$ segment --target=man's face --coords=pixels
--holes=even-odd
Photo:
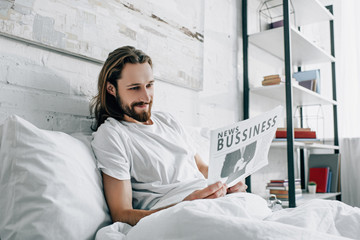
[[[117,80],[118,87],[115,93],[115,95],[110,92],[111,94],[115,96],[119,105],[122,109],[125,114],[124,119],[125,121],[134,122],[138,121],[139,122],[146,123],[150,120],[152,103],[153,99],[154,91],[153,82],[154,84],[152,68],[148,63],[138,64],[133,64],[127,63],[122,71],[122,75],[121,79]]]

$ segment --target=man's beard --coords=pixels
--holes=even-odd
[[[116,96],[116,97],[118,105],[123,113],[128,116],[140,122],[146,122],[150,119],[151,115],[152,101],[153,103],[152,98],[149,103],[141,102],[135,102],[130,105],[130,106],[123,104],[123,103],[119,95]],[[135,110],[135,106],[141,105],[145,105],[143,104],[148,104],[148,110],[146,111],[142,111],[141,113],[137,113]]]

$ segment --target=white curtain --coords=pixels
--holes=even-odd
[[[341,171],[342,201],[352,206],[360,207],[360,182],[358,178],[360,170],[360,138],[343,138],[340,143],[341,147]]]
[[[360,126],[359,122],[360,118],[360,12],[360,0],[337,0],[334,5],[335,15],[335,27],[336,35],[335,39],[336,49],[337,82],[338,100],[339,132],[341,137],[360,137]]]
[[[336,0],[334,3],[335,25],[336,57],[337,61],[336,65],[337,77],[338,113],[340,142],[340,151],[342,155],[341,170],[342,200],[346,203],[355,206],[360,207],[360,182],[357,177],[360,171],[360,13],[360,0]]]

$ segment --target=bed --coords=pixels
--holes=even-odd
[[[80,133],[70,135],[65,133],[40,129],[20,117],[12,115],[0,127],[0,239],[96,239],[100,240],[121,239],[127,240],[138,239],[360,239],[360,209],[332,200],[314,200],[293,209],[286,209],[272,212],[268,207],[266,200],[254,194],[246,193],[239,193],[213,200],[200,200],[183,202],[144,218],[134,227],[119,222],[111,223],[108,209],[103,194],[101,176],[96,167],[95,158],[90,146],[91,135]]]

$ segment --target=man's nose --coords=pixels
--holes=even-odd
[[[151,90],[145,88],[145,90],[144,88],[141,94],[141,98],[140,100],[147,103],[150,102],[151,98]]]

